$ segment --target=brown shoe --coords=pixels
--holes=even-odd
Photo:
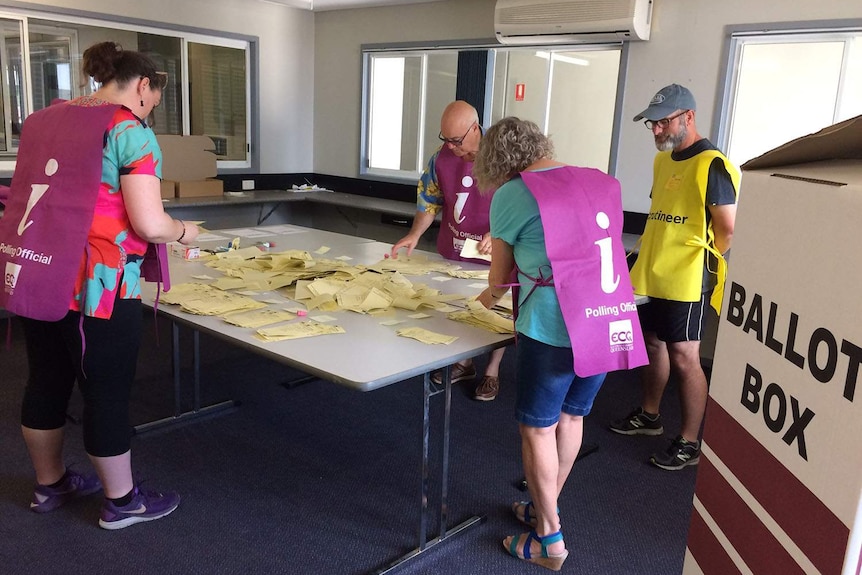
[[[475,390],[474,395],[474,399],[481,401],[490,401],[495,399],[499,391],[499,378],[491,376],[484,376],[482,380]]]
[[[450,366],[450,373],[451,383],[454,384],[462,381],[475,379],[476,375],[475,365],[471,364],[465,367],[457,363]],[[439,370],[431,374],[431,380],[433,383],[438,385],[442,383],[443,377],[443,370]]]

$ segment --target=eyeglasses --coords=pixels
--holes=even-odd
[[[463,136],[459,138],[447,138],[442,135],[442,130],[438,135],[439,140],[440,140],[446,144],[452,145],[456,147],[461,147],[465,139],[472,129],[477,123],[473,122]]]
[[[158,81],[158,86],[162,91],[166,88],[168,81],[168,73],[166,72],[157,71],[156,73]]]
[[[150,80],[151,89],[162,91],[166,88],[168,81],[168,73],[166,72],[156,71],[154,77],[149,78]]]
[[[645,120],[644,124],[648,130],[653,131],[656,126],[657,126],[663,130],[667,129],[672,121],[685,113],[689,110],[684,110],[677,114],[668,118],[660,119],[655,121],[649,120]]]

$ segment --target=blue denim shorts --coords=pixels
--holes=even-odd
[[[518,333],[516,349],[516,371],[517,383],[516,418],[519,423],[532,427],[548,427],[558,423],[561,411],[576,416],[585,416],[590,412],[595,398],[605,378],[606,373],[584,378],[577,376],[573,369],[573,353],[571,348],[557,347],[545,344]]]

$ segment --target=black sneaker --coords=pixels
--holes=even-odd
[[[639,407],[624,418],[617,420],[611,422],[609,427],[611,431],[625,435],[643,435],[654,436],[663,434],[663,427],[660,414],[653,416],[648,415]]]
[[[652,455],[649,462],[660,468],[671,471],[683,469],[685,467],[698,464],[700,453],[700,445],[699,441],[691,442],[687,441],[679,435],[671,444],[665,453]]]

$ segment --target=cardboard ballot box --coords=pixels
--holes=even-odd
[[[163,198],[184,197],[216,196],[223,194],[223,181],[214,178],[217,174],[217,159],[213,152],[215,145],[210,137],[202,136],[157,135],[157,140],[161,149],[163,158],[161,191]]]
[[[744,164],[738,211],[723,305],[720,315],[705,426],[684,569],[684,574],[737,573],[811,573],[857,575],[862,571],[862,384],[859,367],[862,362],[862,262],[858,254],[862,231],[862,115],[788,143]]]

